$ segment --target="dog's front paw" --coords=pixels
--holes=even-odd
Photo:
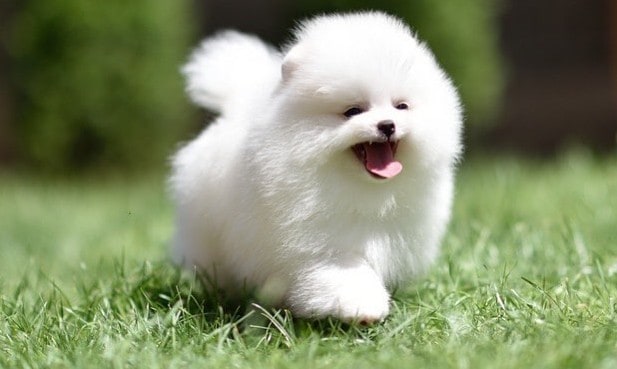
[[[384,287],[374,285],[372,289],[365,286],[355,286],[355,288],[350,288],[343,291],[339,291],[339,296],[336,311],[333,315],[345,322],[352,323],[356,323],[364,325],[369,325],[383,320],[389,314],[389,296]]]
[[[288,294],[286,304],[296,316],[316,318],[334,317],[346,322],[368,325],[383,320],[389,312],[389,295],[380,278],[371,268],[365,265],[357,265],[353,267],[342,268],[334,266],[326,268],[322,267],[300,277]]]

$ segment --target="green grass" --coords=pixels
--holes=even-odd
[[[382,324],[367,328],[347,327],[333,321],[312,322],[295,321],[285,312],[262,311],[258,308],[237,311],[220,309],[194,282],[190,273],[181,273],[167,262],[167,241],[172,230],[171,208],[165,194],[162,177],[53,180],[20,175],[0,175],[0,368],[123,368],[227,367],[248,368],[560,368],[617,368],[617,157],[594,158],[579,151],[548,162],[502,158],[466,161],[460,171],[454,218],[444,244],[442,255],[430,273],[396,295],[391,316]]]

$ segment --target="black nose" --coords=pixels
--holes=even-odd
[[[389,139],[395,132],[395,125],[393,121],[391,120],[386,120],[379,122],[377,125],[378,130],[382,133]]]

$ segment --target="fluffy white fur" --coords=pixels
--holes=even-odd
[[[427,47],[399,20],[378,12],[321,16],[302,23],[296,30],[294,41],[281,53],[254,37],[227,30],[205,41],[195,50],[183,71],[187,79],[187,92],[196,103],[221,114],[201,135],[180,150],[173,160],[173,173],[170,180],[177,211],[174,253],[178,261],[188,266],[197,266],[231,296],[251,288],[264,304],[288,307],[296,316],[311,317],[333,316],[348,321],[375,322],[388,315],[391,289],[425,269],[434,260],[450,216],[454,168],[461,149],[461,113],[457,93]],[[376,124],[390,119],[396,126],[392,139],[399,142],[394,158],[404,166],[401,173],[391,178],[380,178],[370,173],[350,148],[361,142],[382,142],[386,139]],[[343,114],[351,107],[358,107],[362,112],[348,118]]]

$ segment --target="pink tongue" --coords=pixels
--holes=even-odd
[[[364,144],[364,148],[366,153],[366,161],[365,166],[367,171],[379,177],[386,178],[391,178],[397,175],[401,172],[403,167],[401,163],[394,160],[394,157],[390,143],[374,143],[372,144]]]

